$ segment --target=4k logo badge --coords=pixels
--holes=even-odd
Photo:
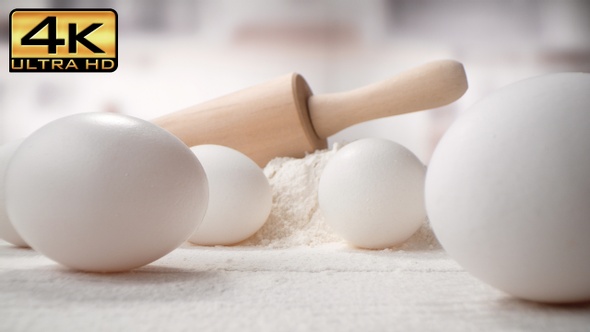
[[[15,9],[10,14],[10,72],[114,72],[117,68],[117,13],[111,9]]]

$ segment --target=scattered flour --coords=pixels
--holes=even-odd
[[[269,218],[263,227],[252,237],[242,244],[251,245],[259,245],[277,248],[282,248],[300,246],[314,246],[326,243],[343,241],[333,233],[325,223],[318,206],[318,185],[321,173],[331,156],[336,153],[340,146],[335,144],[333,148],[328,150],[319,150],[300,159],[284,157],[276,158],[270,161],[264,169],[265,174],[269,180],[273,194],[273,204]]]
[[[269,218],[263,227],[254,235],[240,244],[246,246],[261,246],[271,248],[284,248],[306,246],[312,247],[332,243],[345,243],[342,239],[335,234],[325,222],[318,205],[318,185],[322,171],[330,159],[343,145],[335,143],[331,149],[319,150],[298,159],[285,157],[276,158],[270,161],[264,169],[265,174],[269,180],[273,193],[273,204]],[[440,248],[428,222],[425,222],[417,232],[405,243],[397,248],[403,250],[427,250]]]

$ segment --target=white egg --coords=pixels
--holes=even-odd
[[[206,210],[208,194],[206,175],[192,152],[178,139],[163,129],[146,121],[127,116],[107,113],[86,113],[66,117],[49,123],[25,139],[13,157],[6,174],[6,203],[8,214],[16,229],[31,247],[57,262],[74,269],[101,272],[123,271],[139,267],[154,261],[178,247],[194,232]]]
[[[318,196],[320,209],[326,221],[341,237],[354,246],[372,249],[381,249],[401,244],[414,234],[425,220],[424,189],[425,167],[411,151],[400,145],[386,139],[369,138],[356,141],[345,146],[334,155],[324,169],[320,179]]]
[[[8,165],[13,155],[18,148],[22,140],[18,140],[7,143],[0,147],[0,238],[16,246],[23,247],[30,247],[17,232],[9,219],[6,211],[5,196],[5,176]]]
[[[261,168],[247,156],[238,151],[224,146],[214,145],[199,145],[191,149],[200,161],[208,178],[209,188],[209,205],[202,223],[194,234],[190,237],[189,242],[200,245],[229,245],[238,243],[248,238],[258,231],[265,223],[270,213],[272,204],[272,192],[268,181]]]
[[[573,302],[590,301],[590,74],[576,73],[558,73],[525,80],[508,86],[490,95],[469,109],[447,131],[434,152],[427,175],[426,188],[427,210],[434,230],[444,249],[467,270],[477,277],[495,287],[520,298],[545,302]]]

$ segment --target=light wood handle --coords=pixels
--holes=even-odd
[[[453,60],[439,60],[410,70],[388,80],[351,91],[339,93],[319,95],[312,95],[308,100],[308,109],[313,128],[319,138],[326,138],[345,128],[355,124],[374,119],[444,106],[456,100],[464,94],[467,89],[467,82],[465,72],[461,63]]]

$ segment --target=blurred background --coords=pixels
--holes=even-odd
[[[107,1],[93,0],[0,1],[0,93],[0,144],[25,136],[49,121],[73,113],[101,111],[118,112],[149,119],[292,72],[298,72],[305,77],[315,94],[345,91],[388,78],[404,70],[436,59],[451,58],[463,62],[467,72],[470,88],[460,100],[443,108],[372,121],[351,127],[331,137],[329,142],[350,141],[363,137],[382,137],[396,141],[408,147],[427,163],[437,141],[453,119],[479,99],[496,89],[524,78],[557,71],[590,71],[590,0],[309,0],[172,0],[168,1],[146,0]],[[8,73],[8,18],[12,8],[115,8],[119,18],[119,67],[115,73],[86,74]]]

